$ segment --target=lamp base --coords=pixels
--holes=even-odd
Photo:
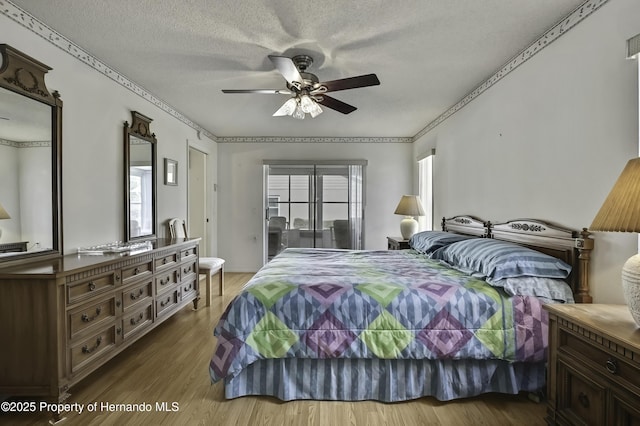
[[[402,220],[400,225],[401,227],[401,233],[404,240],[410,239],[417,231],[418,229],[418,222],[412,217],[407,216]]]
[[[627,302],[628,307],[637,325],[640,325],[640,254],[636,254],[627,260],[623,266],[622,273],[622,284],[624,296]]]

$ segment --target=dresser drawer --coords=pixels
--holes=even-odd
[[[181,272],[182,280],[188,280],[193,279],[196,277],[198,269],[198,265],[197,260],[193,260],[193,261],[184,262],[181,266]]]
[[[182,250],[181,249],[180,256],[181,261],[192,260],[197,257],[197,247],[196,246],[192,247],[190,247]]]
[[[155,259],[156,271],[174,267],[179,263],[178,252],[174,252],[167,254],[163,255]]]
[[[161,273],[157,273],[155,278],[155,282],[156,294],[160,294],[166,291],[175,287],[180,281],[180,269],[175,269]]]
[[[153,278],[149,277],[148,279],[136,285],[129,287],[121,292],[121,295],[123,307],[123,311],[126,312],[137,307],[138,304],[144,303],[153,297]]]
[[[197,280],[192,280],[190,281],[182,282],[180,286],[181,288],[181,301],[192,300],[197,294]]]
[[[122,279],[123,285],[129,284],[144,278],[153,274],[153,260],[149,260],[149,261],[132,266],[123,268],[122,273]]]
[[[127,339],[126,338],[135,332],[144,328],[152,324],[153,320],[153,305],[152,301],[148,301],[147,305],[142,308],[142,309],[130,314],[125,314],[123,317],[123,327],[124,333],[123,338]]]
[[[559,353],[569,353],[571,356],[579,359],[593,371],[609,377],[613,380],[620,381],[624,381],[640,389],[640,376],[637,369],[625,362],[621,356],[616,356],[611,354],[590,342],[583,339],[568,331],[560,329],[560,338]]]
[[[76,303],[107,292],[114,289],[119,280],[119,275],[114,271],[104,274],[98,275],[88,278],[71,282],[66,285],[67,300],[68,304],[72,305]]]
[[[178,304],[179,296],[179,289],[174,287],[174,290],[165,293],[156,297],[156,316],[159,316],[172,310],[170,309]]]
[[[115,324],[102,331],[80,341],[70,348],[71,372],[75,373],[91,364],[95,359],[108,352],[114,349],[116,345],[116,326]]]
[[[576,365],[571,359],[565,359],[561,357],[558,363],[558,369],[557,374],[562,386],[557,395],[557,408],[559,413],[572,424],[580,424],[597,426],[606,424],[605,412],[607,393],[607,388],[597,380],[598,376],[594,376],[587,371],[583,371],[573,368],[571,364]]]
[[[88,330],[105,325],[104,324],[115,320],[117,315],[116,306],[116,296],[96,302],[88,303],[72,310],[68,313],[69,331],[69,338],[73,340]]]

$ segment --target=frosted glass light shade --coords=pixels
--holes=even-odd
[[[301,120],[305,118],[305,114],[300,105],[297,105],[295,109],[292,114],[292,117],[296,118]]]
[[[302,95],[300,98],[300,104],[301,108],[304,113],[310,113],[312,110],[315,103],[311,98],[310,96],[306,95]]]
[[[296,99],[294,98],[290,98],[272,115],[275,116],[279,116],[292,115],[298,105]]]

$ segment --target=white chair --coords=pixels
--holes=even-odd
[[[206,276],[206,288],[205,295],[206,299],[205,304],[207,307],[211,305],[211,298],[212,278],[215,274],[219,276],[219,290],[221,297],[224,293],[224,266],[225,260],[220,258],[210,257],[199,257],[199,274],[202,274]],[[187,229],[186,222],[179,218],[173,218],[168,221],[169,232],[172,239],[179,238],[187,238]]]

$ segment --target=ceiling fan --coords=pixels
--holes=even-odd
[[[304,119],[306,112],[314,118],[322,112],[321,105],[345,114],[354,112],[357,108],[325,94],[330,92],[377,85],[381,84],[375,74],[370,74],[347,78],[324,82],[320,82],[317,76],[306,71],[313,64],[313,58],[307,55],[296,55],[291,58],[282,56],[269,55],[268,57],[286,80],[286,89],[249,89],[245,90],[223,89],[222,93],[241,94],[282,94],[292,96],[272,115],[277,116],[289,115],[298,119]]]

